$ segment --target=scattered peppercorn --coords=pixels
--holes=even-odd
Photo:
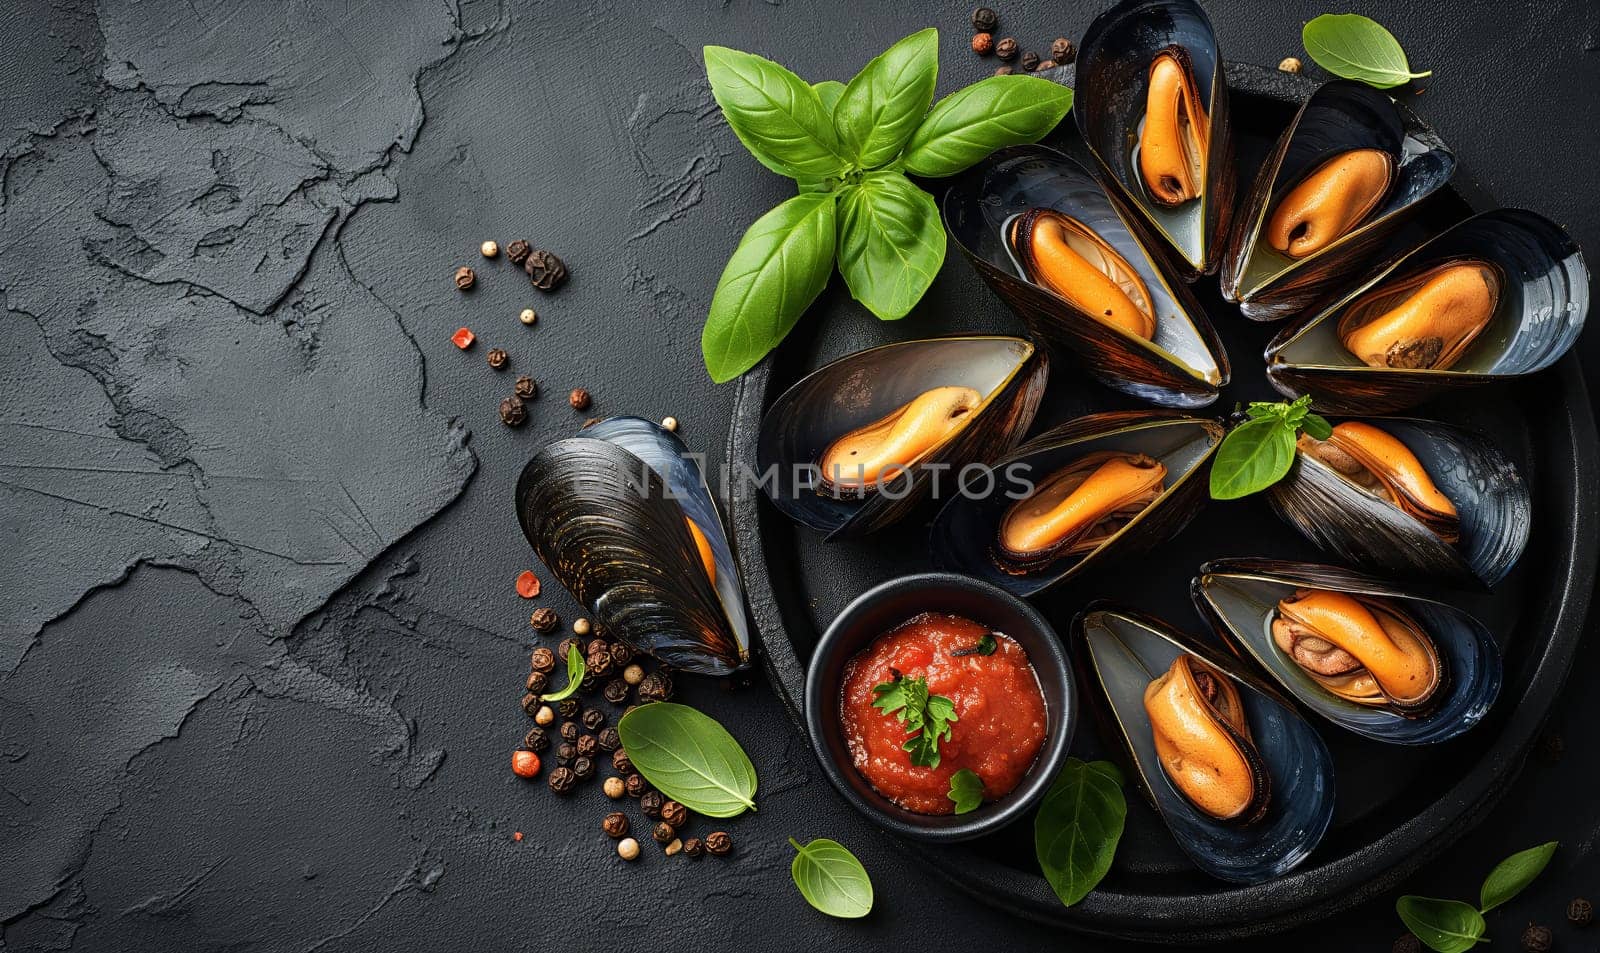
[[[645,679],[645,673],[643,667],[637,664],[630,664],[623,671],[621,676],[625,684],[630,686],[639,684]]]
[[[465,350],[471,347],[476,338],[474,333],[468,327],[460,327],[452,336],[451,341],[460,349]]]
[[[564,766],[559,766],[552,771],[548,779],[548,783],[552,792],[558,795],[564,795],[570,793],[575,787],[577,779],[571,768]]]
[[[574,388],[569,395],[569,405],[576,410],[582,411],[587,409],[591,403],[591,396],[587,390],[583,388]]]
[[[654,818],[659,818],[665,798],[660,792],[652,790],[641,795],[639,807],[641,812],[647,817]]]
[[[673,694],[673,684],[672,679],[660,671],[656,671],[646,676],[639,685],[637,690],[641,700],[661,702],[670,700]]]
[[[524,375],[517,378],[514,387],[515,395],[525,400],[531,400],[537,396],[538,390],[536,381],[531,377]]]
[[[656,842],[664,845],[670,842],[676,838],[676,831],[672,825],[663,821],[656,824],[652,829],[652,837]]]
[[[603,791],[608,798],[615,799],[621,799],[625,794],[625,783],[621,777],[612,776],[605,779],[603,786]]]
[[[508,363],[509,357],[506,351],[501,348],[491,348],[486,355],[486,360],[491,369],[500,370],[504,368]]]
[[[524,712],[530,716],[537,717],[541,709],[540,697],[531,689],[520,699],[520,704]]]
[[[705,848],[707,852],[715,856],[726,856],[733,850],[733,844],[731,836],[727,832],[717,831],[707,835],[705,839]]]
[[[661,426],[670,432],[676,432],[679,427],[679,422],[675,416],[667,416],[662,419]]]
[[[1028,51],[1022,54],[1020,64],[1025,71],[1029,72],[1033,72],[1038,69],[1040,61],[1039,55],[1036,52]]]
[[[597,740],[594,735],[585,734],[579,736],[574,744],[580,757],[592,758],[597,752]]]
[[[1548,953],[1553,944],[1553,934],[1549,927],[1541,925],[1529,924],[1522,936],[1522,948],[1529,953]]]
[[[537,725],[547,727],[555,721],[555,711],[548,705],[543,705],[537,711],[534,717]]]
[[[636,773],[630,773],[625,778],[625,791],[629,796],[638,798],[649,792],[649,786],[642,776]]]
[[[611,672],[613,664],[609,652],[590,653],[586,658],[586,673],[596,679],[607,676]]]
[[[1278,66],[1279,71],[1291,74],[1297,74],[1301,72],[1302,68],[1302,63],[1297,57],[1287,57],[1282,60]]]
[[[567,281],[568,273],[563,261],[553,253],[543,250],[532,250],[522,265],[533,285],[542,291],[550,292],[555,290]]]
[[[621,642],[615,642],[610,644],[609,653],[614,664],[618,666],[624,666],[630,663],[633,658],[633,650],[628,646]]]
[[[1391,953],[1422,953],[1423,947],[1419,938],[1409,932],[1396,939],[1392,947]]]
[[[971,21],[974,29],[980,32],[992,32],[997,28],[999,20],[997,13],[991,8],[980,6],[973,11]]]
[[[1569,905],[1567,911],[1567,919],[1573,924],[1581,927],[1590,925],[1593,920],[1593,905],[1585,898],[1575,898]]]
[[[606,716],[604,712],[598,709],[591,708],[585,710],[582,714],[581,719],[583,726],[591,731],[597,731],[604,727],[606,720]]]
[[[632,861],[637,859],[640,852],[639,844],[635,839],[628,837],[619,841],[617,845],[617,853],[625,861]]]
[[[1052,42],[1050,49],[1050,57],[1059,64],[1072,63],[1074,56],[1074,48],[1070,40],[1064,37],[1059,37]]]
[[[523,745],[530,750],[537,752],[545,751],[549,745],[549,738],[545,729],[536,726],[529,729],[523,740]]]
[[[592,623],[587,617],[580,617],[573,622],[572,629],[576,636],[586,636],[590,634],[592,630]]]
[[[475,285],[476,279],[476,273],[471,267],[465,266],[461,266],[455,271],[453,279],[455,285],[458,290],[465,291],[469,290]]]
[[[993,51],[994,45],[994,39],[992,33],[982,32],[978,32],[972,37],[971,46],[973,51],[980,56],[984,56],[989,54]]]
[[[685,840],[683,844],[683,853],[688,857],[696,859],[700,858],[704,852],[704,844],[702,839],[692,837]]]
[[[567,637],[558,642],[556,649],[556,654],[559,659],[564,660],[568,658],[573,650],[576,649],[581,657],[584,653],[582,644],[577,638]]]
[[[523,838],[523,833],[520,831],[515,831],[512,836],[513,841],[520,842]]]
[[[574,718],[578,716],[580,709],[580,705],[577,699],[573,698],[568,698],[562,700],[559,704],[559,712],[562,717],[568,719]]]
[[[575,741],[579,733],[579,728],[578,724],[569,721],[563,723],[560,727],[559,732],[563,740],[570,742]]]
[[[597,744],[601,751],[614,752],[620,748],[620,735],[615,727],[607,727],[601,731],[597,737]]]
[[[594,760],[589,757],[578,756],[573,763],[573,770],[576,777],[581,780],[588,780],[594,777],[596,772],[596,766]]]
[[[569,765],[576,757],[576,752],[574,744],[570,742],[564,742],[556,747],[556,759],[558,764]]]
[[[665,845],[664,852],[667,856],[674,856],[683,850],[683,842],[679,839],[675,838]]]
[[[673,800],[668,800],[663,803],[661,810],[661,819],[675,827],[681,827],[687,822],[688,816],[687,807]]]
[[[539,596],[541,589],[540,581],[532,571],[525,570],[518,575],[515,584],[515,588],[519,596],[523,598],[533,598]]]
[[[1044,71],[1057,68],[1058,64],[1054,59],[1046,59],[1045,60],[1041,60],[1037,66],[1037,71]]]
[[[506,250],[508,259],[516,266],[522,266],[530,253],[531,248],[528,242],[522,239],[517,239],[509,243]]]
[[[480,253],[486,258],[494,258],[498,255],[500,250],[497,242],[490,240],[486,240],[480,244]]]
[[[536,777],[540,770],[541,766],[539,757],[534,751],[526,749],[520,749],[513,752],[512,761],[512,767],[513,773],[522,778],[529,779]]]
[[[996,68],[993,75],[1000,76],[1011,75],[1014,73],[1014,69],[1008,65],[1003,65]]]
[[[1018,45],[1014,38],[1006,37],[996,43],[994,49],[995,54],[1002,60],[1009,62],[1017,56],[1018,50]]]
[[[533,612],[530,616],[530,624],[534,629],[542,634],[547,634],[555,629],[559,622],[559,616],[554,610],[548,607],[541,607]]]
[[[530,666],[533,671],[543,673],[550,673],[555,669],[557,662],[556,654],[547,646],[538,646],[530,652]]]
[[[620,774],[626,776],[632,774],[634,769],[632,763],[625,750],[621,748],[617,748],[612,753],[612,764],[614,769]]]
[[[530,673],[526,681],[525,687],[529,693],[539,695],[544,693],[548,686],[548,676],[544,673],[535,671]]]
[[[621,837],[628,833],[630,826],[627,816],[621,812],[611,812],[606,815],[602,822],[602,830],[608,835],[614,838]]]
[[[519,321],[525,325],[533,325],[537,322],[538,318],[537,312],[531,308],[525,308],[519,314]]]
[[[506,426],[517,427],[526,421],[526,408],[521,398],[514,396],[509,396],[501,400],[499,407],[499,414],[502,421]]]
[[[609,680],[602,690],[604,699],[613,704],[621,704],[627,700],[629,685],[621,677]]]

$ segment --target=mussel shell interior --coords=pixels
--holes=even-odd
[[[954,495],[935,520],[930,539],[935,568],[965,573],[1022,596],[1032,596],[1083,571],[1091,562],[1117,551],[1131,552],[1150,548],[1178,533],[1198,509],[1193,483],[1224,434],[1217,422],[1158,410],[1090,414],[1039,435],[995,463],[993,483],[968,482],[971,492]],[[1008,477],[1014,473],[1037,486],[1059,469],[1097,450],[1141,453],[1158,459],[1167,470],[1163,493],[1120,530],[1092,551],[1061,557],[1023,571],[998,560],[996,541],[1001,519],[1026,488]]]
[[[1394,504],[1352,484],[1325,463],[1300,453],[1291,476],[1273,487],[1268,496],[1277,511],[1316,545],[1366,569],[1385,574],[1439,577],[1452,581],[1476,579],[1488,587],[1497,583],[1509,572],[1526,548],[1533,513],[1528,487],[1512,462],[1487,440],[1467,430],[1438,422],[1401,418],[1368,418],[1368,422],[1391,434],[1416,456],[1436,487],[1455,505],[1460,525],[1460,540],[1454,545],[1444,542],[1423,523]]]
[[[1226,217],[1232,196],[1232,163],[1227,151],[1226,87],[1215,33],[1202,7],[1187,0],[1126,0],[1097,17],[1084,34],[1077,60],[1074,116],[1083,139],[1107,172],[1160,236],[1172,246],[1195,273],[1207,271],[1220,255],[1219,218]],[[1145,116],[1151,63],[1158,53],[1173,46],[1183,49],[1210,118],[1206,185],[1200,199],[1167,209],[1152,200],[1140,174],[1138,148]]]
[[[945,220],[952,236],[971,257],[1032,286],[1007,239],[1013,219],[1033,208],[1052,208],[1088,226],[1136,270],[1148,289],[1157,318],[1154,339],[1149,341],[1106,327],[1106,332],[1124,348],[1173,366],[1213,390],[1227,381],[1227,366],[1213,349],[1214,334],[1207,325],[1203,333],[1194,316],[1095,179],[1068,156],[1040,147],[1020,147],[999,151],[980,171],[973,187],[952,187],[944,197]],[[1076,312],[1062,298],[1045,290],[1051,301],[1080,321],[1091,322],[1094,318]],[[1049,328],[1032,328],[1040,336],[1051,337]],[[1135,393],[1165,403],[1156,395]]]
[[[1215,652],[1202,652],[1161,623],[1135,613],[1093,606],[1077,622],[1096,684],[1148,793],[1182,849],[1208,874],[1236,883],[1258,883],[1281,875],[1302,862],[1315,848],[1332,820],[1335,792],[1333,760],[1321,738],[1290,706],[1239,675]],[[1142,699],[1146,686],[1185,652],[1194,652],[1237,684],[1253,738],[1271,776],[1271,797],[1264,818],[1244,826],[1221,823],[1198,810],[1173,786],[1160,765]]]
[[[920,461],[924,464],[985,462],[1012,448],[1031,423],[1047,377],[1045,357],[1027,340],[1004,336],[939,338],[884,345],[855,353],[828,364],[799,381],[777,399],[763,417],[757,452],[758,478],[771,501],[790,518],[836,537],[871,531],[898,519],[917,503],[928,487],[930,470],[922,465],[873,493],[829,492],[818,487],[816,464],[824,450],[841,435],[879,419],[937,385],[962,385],[974,388],[986,397],[967,425]]]
[[[1486,715],[1498,695],[1502,680],[1501,653],[1492,635],[1475,618],[1451,606],[1410,595],[1372,578],[1336,567],[1265,560],[1222,560],[1203,566],[1192,587],[1196,607],[1235,645],[1241,647],[1302,704],[1341,727],[1377,741],[1411,745],[1442,742],[1469,730]],[[1397,603],[1422,626],[1435,643],[1448,681],[1437,704],[1421,717],[1409,718],[1388,710],[1354,704],[1327,691],[1273,642],[1270,627],[1278,602],[1303,586],[1381,598]]]
[[[1358,82],[1337,80],[1321,86],[1309,98],[1289,131],[1276,169],[1269,158],[1260,175],[1271,175],[1270,187],[1259,181],[1238,224],[1240,231],[1227,264],[1236,296],[1245,301],[1292,273],[1325,259],[1348,258],[1364,234],[1386,229],[1403,213],[1448,183],[1457,163],[1453,153],[1434,134],[1406,121],[1388,95]],[[1394,179],[1383,202],[1356,227],[1318,253],[1292,260],[1271,247],[1260,235],[1271,212],[1285,194],[1328,159],[1353,149],[1379,148],[1397,160]]]

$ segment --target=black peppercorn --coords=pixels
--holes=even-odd
[[[555,291],[567,280],[568,273],[563,261],[553,253],[543,250],[532,250],[522,265],[534,286],[545,292]]]
[[[591,731],[596,731],[604,727],[606,720],[605,713],[596,708],[592,708],[584,710],[581,717],[582,724],[585,728]]]
[[[638,798],[649,792],[649,786],[642,776],[636,773],[629,773],[625,779],[625,791],[629,796]]]
[[[1577,898],[1571,901],[1567,910],[1567,919],[1573,924],[1579,926],[1587,926],[1593,922],[1593,906],[1587,899]]]
[[[574,744],[570,742],[563,742],[556,748],[556,759],[558,764],[565,765],[569,764],[576,758],[576,749]]]
[[[500,370],[504,368],[508,362],[508,354],[503,348],[490,348],[486,355],[486,360],[489,366],[495,370]]]
[[[676,829],[669,823],[664,821],[656,824],[652,830],[652,837],[657,842],[664,845],[671,842],[676,836]]]
[[[588,655],[586,659],[586,674],[594,676],[597,680],[610,674],[613,666],[609,652],[604,651]]]
[[[520,703],[524,712],[531,717],[536,715],[540,707],[540,696],[531,691],[523,696]]]
[[[559,733],[564,741],[573,742],[577,739],[580,731],[579,725],[575,722],[567,721],[560,726]]]
[[[534,671],[530,673],[526,681],[525,686],[529,693],[538,694],[543,693],[548,686],[548,679],[547,675],[541,672]]]
[[[1541,925],[1529,924],[1522,936],[1522,948],[1529,953],[1548,953],[1553,944],[1553,934],[1549,927]]]
[[[554,610],[548,607],[541,607],[533,612],[530,617],[530,624],[534,629],[542,634],[547,634],[555,629],[559,622],[559,616]]]
[[[603,689],[603,696],[605,700],[613,704],[622,704],[627,700],[629,687],[626,681],[620,678],[614,678],[607,682]]]
[[[513,265],[522,266],[531,252],[531,247],[527,241],[522,239],[515,239],[506,246],[506,255]]]
[[[537,396],[538,389],[537,384],[532,377],[524,375],[518,377],[514,386],[514,392],[516,396],[525,400],[532,399]]]
[[[553,793],[560,795],[564,795],[571,792],[575,787],[577,780],[576,776],[571,768],[564,766],[559,766],[549,774],[548,784]]]
[[[613,727],[607,727],[600,732],[597,738],[597,745],[602,751],[613,752],[619,749],[621,744],[618,731]]]
[[[661,810],[661,819],[675,827],[682,827],[688,820],[688,810],[681,804],[673,800],[668,800],[663,803]]]
[[[1395,940],[1391,953],[1422,953],[1423,948],[1420,939],[1408,932]]]
[[[465,266],[460,266],[455,272],[453,277],[454,283],[458,290],[465,291],[470,289],[474,286],[476,279],[476,273],[472,268]]]
[[[640,699],[646,701],[669,701],[673,694],[673,683],[671,677],[659,670],[648,675],[642,680],[637,689]]]
[[[1051,58],[1059,64],[1071,63],[1075,55],[1073,44],[1066,37],[1060,37],[1053,41],[1050,50]]]
[[[615,770],[620,774],[627,775],[633,773],[633,766],[624,749],[618,748],[613,751],[612,756],[612,763]]]
[[[591,403],[591,395],[585,388],[574,388],[569,395],[569,403],[572,408],[576,410],[582,411],[588,408]]]
[[[549,747],[549,738],[544,728],[536,726],[529,729],[523,740],[524,747],[536,752],[543,752]]]
[[[598,654],[605,654],[609,656],[609,652],[610,644],[603,638],[596,637],[590,640],[584,647],[583,651],[586,656],[590,656]]]
[[[557,662],[555,654],[549,647],[539,646],[530,652],[530,667],[533,672],[550,673],[555,669]]]
[[[974,30],[980,32],[992,32],[997,28],[999,20],[998,15],[993,9],[980,6],[973,11],[971,20]]]
[[[580,709],[580,704],[578,700],[574,698],[569,698],[562,700],[559,704],[559,714],[564,718],[570,719],[578,716]]]
[[[581,758],[591,758],[597,753],[597,740],[594,735],[584,734],[579,736],[574,743],[577,755]]]
[[[610,643],[609,650],[613,664],[618,667],[625,666],[631,662],[634,656],[633,650],[625,644],[620,642]]]
[[[645,816],[655,818],[659,817],[666,799],[660,792],[651,790],[641,795],[640,800],[640,810]]]
[[[599,683],[599,678],[593,671],[586,671],[580,682],[580,689],[582,693],[587,694],[591,693]]]
[[[558,644],[556,650],[556,654],[559,659],[564,661],[569,658],[570,654],[573,649],[577,649],[580,656],[584,655],[582,643],[577,639],[570,636],[561,640]]]
[[[1025,71],[1031,72],[1036,71],[1040,62],[1040,58],[1036,52],[1028,51],[1022,54],[1020,64]]]
[[[685,840],[683,844],[683,852],[685,856],[697,859],[703,855],[704,851],[704,844],[701,839],[692,837]]]
[[[521,398],[514,396],[509,396],[500,401],[498,410],[500,418],[505,425],[513,427],[519,426],[526,421],[526,408]]]
[[[576,777],[581,780],[587,780],[593,778],[596,772],[596,766],[592,758],[584,757],[581,756],[576,758],[572,765],[572,769]]]
[[[1015,58],[1018,52],[1018,46],[1014,38],[1006,37],[996,43],[994,49],[995,54],[1001,59],[1005,61],[1009,61]]]
[[[606,815],[602,822],[602,829],[609,837],[618,838],[626,835],[630,828],[629,822],[625,814],[621,812],[613,812]]]
[[[715,856],[725,856],[730,853],[733,847],[731,836],[727,832],[717,831],[707,835],[705,839],[705,847],[707,852]]]

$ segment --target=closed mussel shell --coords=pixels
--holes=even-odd
[[[1238,661],[1148,615],[1103,603],[1093,603],[1073,620],[1072,636],[1104,734],[1116,739],[1142,788],[1171,831],[1177,844],[1208,874],[1234,883],[1257,883],[1277,877],[1297,866],[1315,849],[1331,822],[1336,794],[1332,757],[1316,731],[1272,688],[1239,668]],[[1265,805],[1246,819],[1220,820],[1198,807],[1167,774],[1158,754],[1154,727],[1146,703],[1147,688],[1174,668],[1174,662],[1187,655],[1232,684],[1247,724],[1251,765],[1261,772],[1257,795]]]
[[[1098,16],[1084,34],[1077,59],[1074,113],[1078,127],[1101,172],[1134,211],[1141,231],[1168,250],[1177,272],[1187,280],[1215,271],[1221,262],[1235,190],[1228,92],[1217,37],[1203,8],[1189,0],[1125,0]],[[1179,196],[1151,185],[1160,176],[1146,156],[1145,144],[1152,140],[1169,155],[1174,151],[1159,139],[1174,132],[1194,136],[1191,144],[1202,172],[1195,182],[1184,181]],[[1175,87],[1179,97],[1175,117],[1172,101],[1159,99]],[[1155,64],[1160,62],[1173,76],[1160,78]],[[1168,131],[1176,117],[1179,129]]]
[[[1496,584],[1511,570],[1526,546],[1533,513],[1528,488],[1515,466],[1499,449],[1475,433],[1441,422],[1403,418],[1366,418],[1338,422],[1332,448],[1302,437],[1292,471],[1268,491],[1276,512],[1318,546],[1348,562],[1384,576],[1431,577],[1454,583]],[[1339,448],[1350,445],[1363,459],[1351,457]],[[1360,463],[1353,479],[1340,471]],[[1441,494],[1448,506],[1429,502]],[[1420,482],[1412,471],[1421,469]]]
[[[1493,636],[1476,618],[1453,606],[1407,592],[1374,577],[1339,567],[1264,559],[1226,559],[1203,565],[1190,590],[1198,611],[1239,654],[1254,658],[1282,687],[1313,712],[1350,731],[1381,742],[1411,745],[1441,742],[1460,735],[1481,721],[1496,700],[1502,683],[1502,654]],[[1437,664],[1437,684],[1423,706],[1407,712],[1388,705],[1359,703],[1332,691],[1275,642],[1273,627],[1283,600],[1297,600],[1306,594],[1329,593],[1357,600],[1365,607],[1386,612],[1391,623],[1398,617],[1426,637]]]
[[[1577,244],[1558,226],[1535,213],[1518,209],[1497,209],[1466,219],[1358,283],[1330,306],[1278,334],[1265,351],[1269,379],[1280,392],[1292,396],[1312,394],[1319,409],[1335,413],[1383,413],[1405,409],[1449,390],[1522,377],[1547,368],[1567,352],[1583,328],[1589,304],[1589,273]],[[1349,329],[1350,318],[1383,311],[1399,316],[1409,308],[1420,318],[1462,314],[1462,306],[1429,310],[1426,279],[1463,264],[1487,278],[1493,292],[1476,303],[1484,311],[1469,324],[1470,336],[1453,349],[1432,348],[1450,356],[1447,368],[1407,359],[1419,349],[1397,343],[1370,365],[1347,347],[1341,328]],[[1428,341],[1426,327],[1409,331],[1413,341]]]
[[[964,481],[934,521],[930,541],[935,567],[980,578],[1018,595],[1031,596],[1081,573],[1090,566],[1152,549],[1176,534],[1199,510],[1204,500],[1204,466],[1224,435],[1218,422],[1167,411],[1125,411],[1086,415],[1038,435],[997,461],[983,478]],[[1072,542],[1053,546],[1038,558],[1019,559],[1009,554],[1001,541],[1002,527],[1017,509],[1048,494],[1054,477],[1080,467],[1088,476],[1077,493],[1061,498],[1054,506],[1058,521],[1094,506],[1092,481],[1100,460],[1110,461],[1103,478],[1117,479],[1111,468],[1120,466],[1135,478],[1145,475],[1127,465],[1159,468],[1160,475],[1133,489],[1143,496],[1130,506],[1127,497],[1108,496],[1091,518],[1073,517],[1077,525],[1066,524]]]
[[[927,497],[937,474],[947,479],[964,466],[988,463],[1015,446],[1032,423],[1049,374],[1046,353],[1024,339],[1005,336],[977,336],[918,340],[875,347],[843,357],[808,375],[779,397],[763,416],[756,459],[762,487],[777,508],[791,519],[827,534],[829,540],[865,535],[905,517]],[[906,459],[892,459],[893,466],[873,471],[887,477],[869,488],[830,485],[823,457],[846,436],[867,430],[910,407],[937,388],[967,388],[973,393],[973,405],[943,438]]]
[[[1372,259],[1386,239],[1421,202],[1444,186],[1455,170],[1455,157],[1446,145],[1385,93],[1354,81],[1336,80],[1319,87],[1305,103],[1265,164],[1235,220],[1221,274],[1222,293],[1247,317],[1261,321],[1278,320],[1303,311],[1343,290],[1342,282]],[[1302,205],[1302,194],[1318,199],[1306,204],[1304,219],[1288,207]],[[1280,216],[1283,223],[1284,251],[1274,246]]]
[[[1140,240],[1129,219],[1089,173],[1069,157],[1041,146],[1020,146],[996,151],[946,191],[942,207],[947,230],[977,271],[1022,321],[1031,337],[1074,352],[1089,375],[1106,386],[1158,405],[1189,408],[1212,404],[1230,377],[1226,353],[1206,316],[1185,285],[1170,280]],[[1123,285],[1147,307],[1151,333],[1148,338],[1114,325],[1033,279],[1015,244],[1025,225],[1043,217],[1075,223],[1103,250],[1089,253],[1101,261],[1113,261]]]
[[[542,448],[523,469],[515,489],[519,523],[540,559],[577,601],[588,608],[607,634],[680,670],[723,675],[749,663],[749,641],[742,592],[733,555],[708,486],[688,450],[675,435],[650,421],[618,416],[588,427],[575,437],[555,441]]]

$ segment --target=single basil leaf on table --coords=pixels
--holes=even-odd
[[[1295,431],[1276,416],[1266,416],[1246,421],[1228,434],[1217,449],[1210,472],[1210,494],[1213,499],[1222,500],[1236,499],[1267,488],[1287,474],[1294,461]]]
[[[1035,819],[1034,838],[1037,859],[1051,887],[1064,905],[1070,906],[1082,900],[1108,872],[1125,825],[1127,806],[1120,782],[1120,771],[1103,762],[1088,763],[1070,757],[1043,801]]]
[[[836,224],[836,195],[828,192],[807,192],[791,198],[763,216],[747,230],[725,268],[716,289],[702,336],[702,349],[707,370],[716,383],[728,382],[751,368],[786,335],[826,285],[834,264]]]
[[[961,768],[950,777],[947,798],[955,804],[954,813],[958,815],[965,814],[981,806],[984,788],[980,776],[971,768]]]
[[[1376,21],[1359,14],[1323,14],[1305,24],[1302,35],[1305,48],[1317,64],[1334,75],[1384,89],[1403,85],[1412,79],[1430,76],[1432,71],[1412,72],[1404,50],[1394,36]]]
[[[874,169],[894,159],[921,122],[933,100],[938,71],[938,32],[930,27],[906,37],[872,60],[852,79],[832,111],[833,126],[845,155],[862,169]]]
[[[633,766],[651,785],[692,811],[714,818],[732,817],[753,809],[757,782],[754,767],[738,742],[715,720],[693,708],[676,703],[656,702],[641,706],[624,715],[618,724],[619,736]]]
[[[871,912],[874,896],[870,878],[865,869],[849,850],[831,839],[817,838],[802,846],[795,838],[788,838],[797,853],[791,864],[791,874],[795,884],[806,901],[814,908],[827,915],[840,918],[860,918]]]
[[[781,65],[752,54],[717,46],[706,46],[704,50],[705,65],[712,92],[732,130],[753,156],[770,170],[791,178],[831,176],[844,170],[845,164],[829,115],[815,89]]]
[[[1407,895],[1400,898],[1396,904],[1396,911],[1409,930],[1428,947],[1438,953],[1467,953],[1482,939],[1486,925],[1480,913],[1470,905],[1462,902]]]
[[[541,695],[541,701],[561,701],[573,695],[579,688],[586,671],[586,665],[576,646],[569,647],[567,663],[567,684],[556,693]]]
[[[844,83],[834,80],[825,80],[812,84],[812,88],[816,91],[825,110],[831,115],[836,105],[846,88]]]
[[[902,163],[908,173],[932,177],[949,176],[968,168],[998,148],[1036,141],[1054,128],[1072,107],[1072,89],[1034,76],[992,76],[957,91],[939,101],[918,126],[903,154]]]
[[[935,199],[898,172],[877,172],[842,190],[839,207],[837,248],[838,266],[854,298],[882,320],[900,319],[919,301],[938,274],[946,255],[946,237]]]
[[[1486,913],[1510,900],[1528,886],[1547,866],[1559,844],[1553,841],[1515,853],[1499,863],[1491,872],[1483,883],[1480,894],[1480,912]]]

